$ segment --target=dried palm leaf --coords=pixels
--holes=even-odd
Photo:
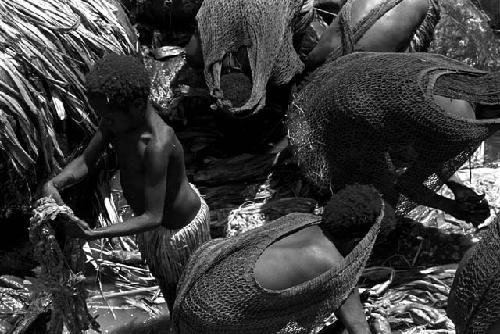
[[[0,168],[13,169],[14,173],[2,171],[1,175],[15,175],[14,179],[5,180],[8,191],[3,194],[5,210],[12,205],[20,206],[31,201],[28,190],[58,170],[65,162],[65,156],[61,141],[62,122],[71,122],[81,129],[80,138],[72,138],[74,146],[79,146],[90,137],[96,127],[96,116],[89,106],[83,86],[84,75],[98,58],[107,52],[126,53],[137,53],[136,35],[118,0],[12,0],[6,1],[0,0],[0,97],[0,125],[2,129],[0,136]],[[20,192],[14,194],[12,190]]]

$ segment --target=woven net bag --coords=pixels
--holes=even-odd
[[[498,128],[498,120],[477,120],[463,119],[446,114],[433,100],[434,94],[475,103],[500,105],[500,75],[476,70],[463,64],[443,56],[426,53],[354,53],[327,63],[317,70],[312,79],[296,97],[290,106],[287,121],[291,146],[305,175],[322,191],[342,189],[346,184],[358,183],[373,184],[396,209],[398,214],[407,214],[415,205],[401,196],[401,192],[410,193],[418,186],[424,184],[430,189],[435,191],[466,161],[482,141]],[[403,180],[407,187],[403,189],[397,188],[396,183]]]
[[[450,318],[454,322],[457,334],[481,334],[486,332],[492,324],[500,319],[500,299],[498,293],[500,290],[500,216],[497,216],[485,232],[481,241],[470,251],[465,255],[460,264],[455,277],[449,296],[447,313]]]
[[[210,91],[220,102],[224,99],[220,84],[221,64],[224,56],[231,52],[236,52],[242,47],[246,47],[249,62],[252,73],[252,92],[246,103],[238,107],[230,107],[229,112],[235,115],[247,115],[257,112],[265,105],[266,97],[266,87],[268,83],[276,85],[286,84],[298,73],[302,71],[304,66],[299,57],[294,47],[294,38],[304,31],[312,19],[312,11],[302,12],[304,0],[278,0],[274,1],[254,0],[205,0],[202,5],[197,15],[198,28],[201,39],[205,69],[205,80]]]
[[[384,205],[381,205],[379,214],[375,218],[366,234],[342,262],[333,268],[306,282],[290,288],[278,291],[266,289],[257,284],[254,275],[255,263],[264,249],[277,239],[306,227],[319,224],[319,218],[311,214],[291,214],[237,237],[223,240],[217,239],[204,244],[194,253],[182,276],[178,289],[178,294],[172,315],[173,333],[188,334],[192,333],[217,334],[230,333],[234,334],[309,333],[319,326],[333,312],[337,310],[354,289],[370,255],[384,217]]]

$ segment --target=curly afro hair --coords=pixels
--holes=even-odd
[[[105,96],[111,104],[124,105],[138,98],[148,99],[151,85],[149,76],[143,63],[137,57],[129,55],[123,55],[111,53],[98,60],[90,71],[86,75],[85,86],[89,95]]]
[[[322,227],[336,237],[345,238],[359,238],[364,236],[375,222],[381,212],[382,207],[384,206],[384,219],[381,229],[382,234],[386,233],[388,229],[392,229],[395,221],[394,212],[388,203],[384,203],[380,194],[373,186],[354,184],[347,187],[334,194],[324,209],[323,216]]]

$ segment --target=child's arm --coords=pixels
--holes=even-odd
[[[108,238],[135,234],[151,230],[157,227],[162,223],[166,191],[168,161],[172,150],[172,145],[169,145],[173,136],[173,130],[166,128],[164,132],[153,138],[146,148],[144,161],[145,171],[145,209],[143,214],[133,217],[125,222],[91,230],[83,221],[78,224],[68,224],[66,232],[69,236],[83,238],[88,240],[92,240],[102,238]]]
[[[353,292],[346,300],[339,310],[334,313],[344,325],[347,330],[349,334],[370,334],[371,332],[367,321],[365,315],[363,307],[360,300],[359,293],[357,287],[356,287]]]
[[[51,195],[61,205],[63,202],[58,192],[81,181],[96,165],[99,158],[110,141],[110,132],[103,126],[99,126],[99,128],[82,154],[72,161],[57,175],[48,181],[44,186],[41,193],[45,196]]]

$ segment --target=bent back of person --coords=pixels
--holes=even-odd
[[[365,265],[378,234],[384,215],[384,206],[379,194],[370,187],[355,189],[351,187],[333,196],[329,206],[334,208],[335,214],[323,214],[323,221],[339,223],[332,229],[314,214],[291,214],[234,238],[207,242],[192,257],[182,276],[172,318],[175,333],[277,333],[284,329],[289,333],[297,333],[315,328],[328,316],[337,310],[352,292]],[[363,231],[363,238],[344,258],[335,247],[332,236],[344,228],[343,223],[348,221],[349,217],[359,231]],[[358,193],[366,190],[371,188],[370,205],[360,206],[359,202],[367,199]],[[352,219],[353,207],[367,207]],[[340,210],[344,206],[351,208],[344,215]]]

